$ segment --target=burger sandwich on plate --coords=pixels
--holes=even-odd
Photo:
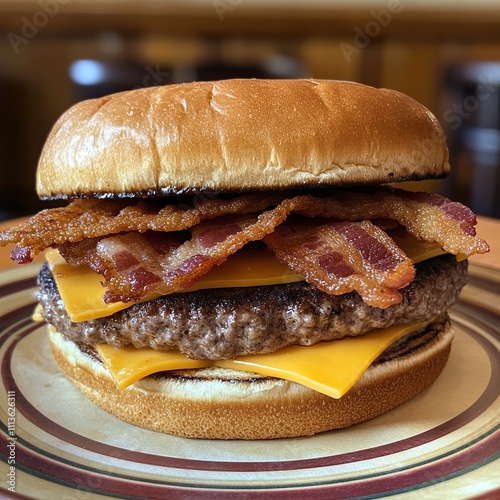
[[[53,356],[64,373],[92,402],[127,422],[176,436],[218,439],[260,439],[302,436],[342,428],[376,417],[415,397],[433,383],[447,362],[453,335],[448,314],[467,278],[467,256],[488,251],[488,245],[475,235],[476,216],[466,207],[436,194],[402,190],[394,183],[446,177],[450,169],[444,135],[434,115],[403,93],[346,82],[318,80],[235,80],[201,82],[140,89],[77,103],[54,126],[42,151],[37,173],[37,194],[44,200],[68,200],[68,206],[45,210],[0,235],[0,244],[16,244],[10,257],[22,265],[44,250],[47,258],[40,272],[37,317],[47,323]]]

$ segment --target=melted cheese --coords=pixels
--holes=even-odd
[[[264,245],[250,244],[229,257],[224,263],[211,269],[206,275],[201,277],[194,285],[185,291],[191,291],[206,288],[216,288],[267,285],[289,283],[303,280],[302,276],[294,273],[277,261],[272,253]],[[46,256],[53,274],[67,312],[73,322],[85,321],[108,316],[130,306],[134,303],[119,303],[106,304],[103,299],[105,291],[101,284],[102,277],[87,267],[75,267],[68,265],[56,250],[48,250]],[[436,244],[420,242],[412,238],[394,238],[396,242],[414,262],[419,262],[444,253]],[[150,295],[145,300],[155,299],[158,295]]]
[[[62,258],[57,250],[50,249],[46,253],[46,257],[55,280],[64,305],[67,313],[73,322],[85,321],[108,316],[118,311],[125,309],[131,305],[122,302],[107,304],[103,300],[105,289],[101,286],[102,277],[86,266],[76,267],[70,265]]]
[[[117,349],[107,344],[96,344],[95,347],[99,354],[103,362],[110,372],[120,388],[123,389],[140,379],[157,372],[184,369],[194,369],[212,366],[213,362],[204,360],[196,360],[189,358],[178,351],[160,352],[150,348],[141,348],[127,347],[123,349]]]
[[[303,280],[303,276],[294,273],[277,261],[272,253],[263,245],[254,245],[250,244],[232,255],[220,266],[214,266],[210,271],[184,292],[210,288],[241,287],[289,283]],[[57,250],[50,249],[46,253],[46,258],[53,274],[66,310],[72,322],[79,322],[108,316],[130,306],[134,303],[125,303],[121,302],[106,304],[103,299],[105,290],[101,285],[102,277],[87,267],[74,267],[66,263]],[[150,295],[143,300],[153,300],[159,295]]]
[[[411,260],[415,263],[421,262],[426,260],[446,253],[438,244],[429,242],[419,241],[409,236],[405,238],[401,237],[393,237],[394,242],[400,247]]]
[[[133,383],[155,372],[214,366],[257,373],[264,375],[293,381],[334,398],[340,398],[349,390],[378,356],[396,340],[409,333],[425,327],[429,323],[420,323],[375,330],[361,337],[319,343],[313,346],[289,346],[271,354],[241,356],[233,360],[210,361],[206,360],[193,360],[176,351],[159,352],[149,348],[138,349],[134,348],[117,349],[108,345],[95,345],[101,358],[120,388],[124,389]]]

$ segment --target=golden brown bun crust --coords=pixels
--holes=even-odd
[[[108,412],[127,422],[156,431],[186,437],[212,439],[267,439],[304,436],[346,427],[378,416],[410,400],[431,385],[441,372],[447,361],[453,335],[450,330],[441,332],[434,340],[412,354],[370,367],[352,389],[341,399],[333,399],[293,382],[223,369],[196,369],[196,378],[187,379],[177,378],[158,379],[149,377],[133,384],[124,390],[118,389],[113,379],[101,364],[81,352],[75,344],[52,330],[50,334],[51,348],[57,362],[69,378],[90,400]]]
[[[59,119],[50,134],[41,155],[37,177],[37,190],[40,198],[99,197],[144,194],[172,194],[202,190],[217,191],[240,191],[295,188],[322,185],[381,183],[446,176],[449,171],[448,154],[442,129],[433,115],[424,107],[409,97],[396,91],[374,88],[351,82],[316,80],[250,80],[236,79],[217,82],[199,82],[134,90],[76,104]]]

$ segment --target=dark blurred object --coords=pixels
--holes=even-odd
[[[228,79],[235,78],[272,78],[271,74],[262,67],[254,65],[241,65],[216,62],[198,65],[192,68],[184,74],[190,76],[189,81],[207,81]]]
[[[127,90],[167,84],[172,82],[172,71],[159,65],[149,64],[125,60],[111,60],[79,59],[72,63],[69,70],[70,78],[74,88],[75,100],[79,101],[92,98],[97,98],[106,95]]]
[[[443,114],[444,123],[447,130],[452,168],[450,179],[450,196],[470,206],[477,214],[495,217],[500,217],[500,62],[477,63],[463,64],[450,68],[446,75],[445,86],[447,94],[447,107]]]
[[[183,81],[207,81],[237,78],[285,79],[288,78],[300,78],[306,76],[306,71],[301,62],[294,58],[282,55],[272,55],[261,62],[255,63],[237,63],[220,60],[216,58],[210,61],[202,63],[191,68],[184,70]]]
[[[34,179],[30,178],[30,159],[27,154],[27,144],[30,140],[29,133],[30,129],[23,117],[30,116],[27,101],[28,88],[20,82],[5,77],[0,80],[0,219],[7,219],[27,214],[32,210],[33,203],[36,198],[33,188]]]

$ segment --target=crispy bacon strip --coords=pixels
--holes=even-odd
[[[142,234],[135,232],[103,239],[97,243],[95,252],[101,267],[101,272],[105,278],[109,294],[109,288],[119,286],[121,291],[121,296],[114,301],[137,301],[149,294],[156,292],[163,284],[163,280],[161,263],[178,248],[183,244],[185,238],[177,232],[165,233],[146,233]]]
[[[173,249],[181,245],[186,239],[186,235],[182,232],[158,232],[148,231],[142,234],[133,232],[111,237],[105,239],[107,248],[114,249],[113,258],[108,261],[97,252],[99,243],[105,238],[98,237],[84,240],[74,243],[69,242],[59,246],[59,252],[68,263],[74,266],[88,265],[97,273],[105,275],[108,268],[113,267],[120,270],[140,264],[141,260],[148,260],[147,255],[158,255],[163,256]]]
[[[455,255],[469,256],[476,253],[485,253],[489,251],[489,247],[485,241],[475,236],[476,217],[472,211],[463,205],[436,194],[421,192],[411,192],[398,189],[379,188],[363,191],[340,191],[329,197],[315,199],[315,203],[309,205],[308,209],[298,208],[294,212],[313,217],[320,216],[352,221],[382,219],[391,219],[406,227],[407,231],[417,239],[440,244],[444,250]]]
[[[137,231],[141,233],[148,230],[165,232],[185,230],[204,220],[231,214],[242,214],[258,212],[279,203],[287,196],[283,193],[254,193],[227,200],[215,198],[194,198],[194,202],[177,205],[161,205],[158,199],[146,199],[138,201],[126,200],[107,200],[83,199],[74,201],[66,207],[43,210],[26,221],[11,229],[0,233],[0,247],[13,242],[16,246],[11,255],[12,259],[21,264],[30,262],[33,256],[49,247],[58,246],[68,242],[77,242],[84,239],[102,237],[123,232]]]
[[[411,261],[382,230],[368,221],[359,223],[338,221],[329,221],[323,224],[318,223],[314,224],[298,219],[292,215],[271,234],[265,237],[264,241],[275,254],[279,260],[295,272],[304,275],[307,281],[326,293],[337,295],[357,291],[366,303],[374,307],[385,308],[401,301],[401,296],[397,289],[408,285],[415,277],[415,270]]]
[[[368,220],[385,220],[384,226],[391,227],[387,220],[395,220],[417,239],[439,243],[448,252],[465,256],[489,251],[487,243],[475,236],[475,216],[468,208],[439,196],[426,193],[411,193],[395,189],[378,188],[360,191],[338,191],[330,196],[322,198],[306,195],[289,198],[285,193],[271,194],[254,193],[229,200],[210,199],[194,206],[159,206],[156,201],[141,201],[132,203],[122,200],[78,200],[65,209],[47,210],[8,232],[0,233],[0,244],[18,242],[11,256],[19,263],[29,262],[34,253],[49,246],[58,246],[70,263],[79,264],[85,263],[104,276],[108,288],[107,301],[135,301],[154,291],[169,293],[185,289],[213,266],[219,264],[249,241],[258,240],[271,233],[293,212],[310,217],[325,217],[352,222]],[[360,225],[327,225],[331,240],[337,232],[336,244],[340,243],[339,234],[354,248],[358,236],[362,242],[367,237],[358,235],[361,228],[380,243],[382,237],[364,222]],[[315,262],[325,272],[344,261],[361,276],[360,267],[343,257],[354,258],[348,245],[340,260],[331,251]],[[404,286],[398,279],[408,274],[374,273],[375,267],[365,266],[367,275],[389,290]],[[167,235],[158,237],[168,250],[161,252],[148,238],[157,233]],[[186,241],[178,238],[184,229],[190,229],[193,237]],[[368,289],[360,280],[356,288],[367,297]],[[388,276],[395,276],[395,283],[387,282]],[[310,270],[311,281],[318,271]],[[371,261],[369,252],[363,262]],[[363,255],[363,245],[357,251]],[[117,235],[127,231],[127,236]],[[386,249],[392,247],[384,242]]]
[[[148,247],[143,258],[140,254],[141,241],[146,236],[135,234],[102,239],[98,242],[96,252],[107,267],[103,273],[106,279],[106,287],[105,302],[136,301],[151,293],[167,294],[184,290],[190,286],[215,265],[220,265],[229,256],[250,241],[260,240],[285,220],[289,212],[289,204],[284,204],[258,215],[230,215],[202,222],[191,228],[191,238],[180,245],[173,247],[163,255],[151,253]],[[118,261],[127,263],[122,266],[117,265]],[[132,256],[141,256],[135,262]],[[128,243],[133,243],[133,248]]]
[[[68,243],[58,248],[59,252],[69,264],[77,266],[88,265],[96,272],[103,275],[107,288],[112,283],[121,290],[120,295],[116,300],[129,301],[137,301],[149,294],[153,294],[163,283],[161,262],[186,241],[186,237],[180,232],[149,232],[141,233],[133,232],[105,238],[96,238],[74,243]]]
[[[306,195],[288,199],[284,193],[258,193],[237,197],[227,201],[214,198],[190,208],[171,205],[159,206],[157,201],[145,200],[133,203],[126,200],[78,200],[64,208],[44,210],[27,221],[7,231],[0,232],[0,244],[17,243],[10,257],[18,263],[31,262],[32,256],[48,247],[131,231],[144,232],[148,230],[159,231],[178,231],[190,228],[202,221],[232,214],[256,213],[278,204],[285,210],[289,210],[312,217],[323,216],[352,221],[380,219],[392,219],[405,226],[410,234],[419,239],[438,243],[447,251],[456,255],[468,256],[489,251],[488,244],[475,236],[476,217],[467,207],[438,195],[427,193],[414,193],[396,189],[376,188],[363,191],[336,191],[333,195],[323,198]]]

